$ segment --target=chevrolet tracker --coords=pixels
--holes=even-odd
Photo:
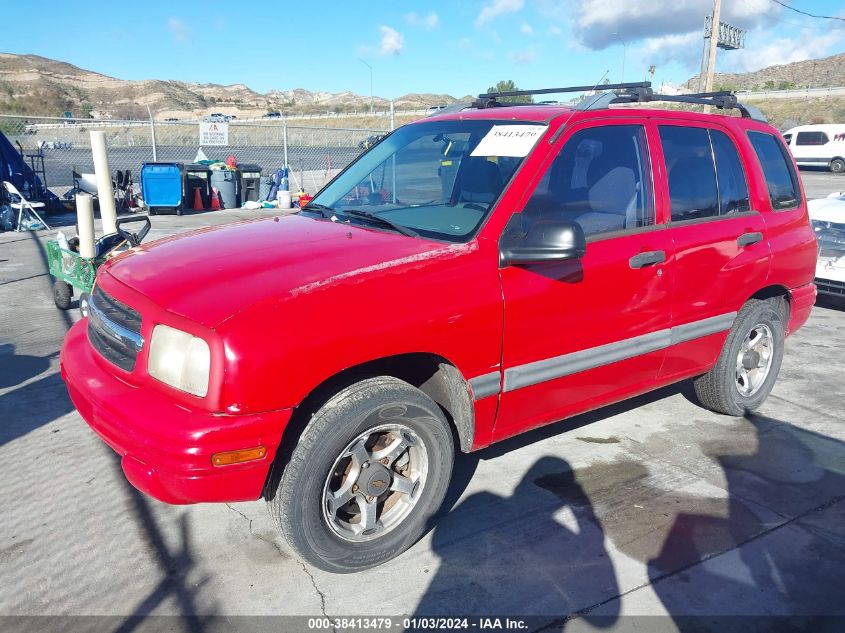
[[[816,242],[794,162],[780,134],[756,111],[723,92],[672,98],[654,95],[647,84],[618,84],[573,106],[507,104],[493,94],[400,128],[373,145],[294,215],[204,229],[138,246],[101,266],[87,316],[69,330],[60,363],[73,403],[93,430],[120,455],[125,477],[140,490],[169,504],[265,500],[285,537],[302,558],[327,571],[350,572],[377,565],[405,551],[422,535],[445,496],[456,451],[473,451],[525,431],[692,377],[702,405],[736,417],[758,408],[771,391],[781,366],[785,338],[806,322],[815,299]],[[636,103],[662,99],[740,110],[742,117],[637,107]]]

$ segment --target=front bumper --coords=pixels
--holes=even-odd
[[[131,484],[146,494],[168,503],[227,502],[254,500],[260,497],[271,464],[292,411],[286,410],[247,415],[227,415],[192,409],[154,389],[131,385],[107,370],[105,361],[98,359],[87,338],[87,319],[83,319],[69,331],[61,352],[61,373],[73,402],[82,417],[101,438],[121,456],[121,466]],[[211,457],[213,453],[257,447],[266,446],[266,457],[255,461],[220,467],[211,466]]]
[[[819,258],[817,265],[815,282],[818,288],[819,294],[824,294],[838,296],[845,296],[845,257],[841,256],[837,258]]]

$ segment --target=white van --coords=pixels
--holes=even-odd
[[[795,127],[786,131],[783,135],[798,165],[803,166],[829,167],[833,173],[845,173],[845,124],[815,124]]]

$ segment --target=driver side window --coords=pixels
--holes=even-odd
[[[654,209],[647,148],[644,127],[639,125],[613,125],[585,129],[574,134],[566,143],[547,171],[523,211],[525,221],[545,220],[578,222],[587,236],[622,231],[654,224]]]

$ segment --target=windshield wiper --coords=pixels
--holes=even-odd
[[[301,210],[310,211],[315,211],[321,214],[325,218],[330,219],[335,216],[335,210],[329,206],[318,203],[309,203],[305,206],[301,208]]]
[[[367,211],[356,209],[344,209],[341,213],[346,215],[368,219],[390,227],[403,235],[411,237],[419,237],[419,234],[414,230],[383,217]]]

